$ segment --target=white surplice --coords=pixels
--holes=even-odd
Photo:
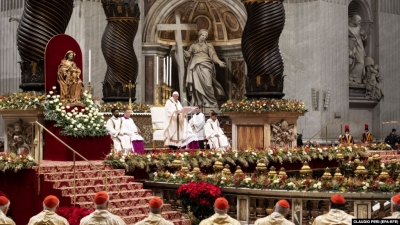
[[[123,150],[127,151],[128,150],[132,149],[132,145],[130,136],[124,133],[123,128],[122,119],[118,117],[119,118],[117,118],[113,116],[107,121],[106,126],[107,130],[111,136],[114,143],[114,148],[117,152]],[[125,134],[123,135],[119,135],[121,134]]]
[[[102,210],[96,209],[96,210],[87,216],[81,219],[80,224],[81,225],[95,225],[93,224],[100,225],[126,225],[126,224],[123,220],[123,219],[118,216],[111,213],[107,210]]]
[[[65,218],[58,215],[53,211],[49,210],[43,210],[43,211],[36,215],[32,217],[31,218],[28,224],[29,225],[33,225],[37,224],[41,222],[43,224],[63,225],[69,225],[68,221]]]
[[[196,114],[195,113],[189,121],[189,124],[192,130],[197,136],[198,140],[204,140],[205,136],[204,132],[205,118],[204,114],[200,112],[201,113]]]
[[[214,122],[212,119],[208,119],[204,126],[205,134],[206,137],[210,146],[210,148],[219,149],[226,149],[230,147],[230,145],[226,136],[220,127],[217,118]],[[215,137],[218,133],[219,137]]]

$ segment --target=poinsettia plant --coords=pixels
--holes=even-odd
[[[214,214],[213,205],[216,199],[221,196],[221,192],[220,188],[212,184],[204,182],[193,182],[181,185],[178,189],[177,192],[179,198],[183,209],[187,212],[190,205],[190,210],[197,219],[191,223],[196,224],[200,221],[209,217]]]
[[[94,211],[83,208],[72,206],[69,207],[59,207],[56,212],[59,215],[67,219],[70,225],[79,225],[82,218],[88,215]]]

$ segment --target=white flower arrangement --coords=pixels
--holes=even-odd
[[[108,133],[106,129],[105,122],[103,116],[99,111],[98,106],[94,104],[94,101],[92,100],[92,96],[85,91],[82,100],[85,108],[80,109],[76,106],[72,106],[68,105],[64,106],[63,105],[60,100],[60,95],[57,95],[51,91],[50,91],[44,104],[45,112],[45,120],[55,121],[55,127],[63,127],[62,131],[60,132],[62,135],[78,137],[85,137],[104,136]]]

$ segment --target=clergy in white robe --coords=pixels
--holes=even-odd
[[[42,224],[63,225],[69,225],[69,223],[66,218],[60,216],[55,213],[55,212],[59,205],[59,200],[56,196],[50,195],[44,199],[43,204],[43,211],[36,215],[31,218],[28,224],[29,225]]]
[[[132,144],[132,146],[133,152],[142,154],[143,152],[144,154],[144,140],[142,136],[138,133],[138,131],[137,127],[134,122],[130,117],[130,116],[132,112],[130,109],[124,109],[124,115],[122,119],[122,132],[128,135]]]
[[[96,194],[94,198],[95,210],[94,212],[93,212],[87,216],[81,219],[80,224],[81,225],[94,225],[92,224],[101,225],[126,225],[126,224],[123,220],[123,219],[116,215],[115,215],[108,211],[108,206],[109,196],[106,192],[102,191],[97,193]]]
[[[6,216],[8,210],[10,205],[10,201],[4,196],[0,196],[0,224],[15,225],[15,222],[10,218]]]
[[[230,145],[226,136],[220,127],[217,118],[217,113],[213,112],[211,116],[211,119],[207,120],[207,121],[204,127],[205,133],[205,135],[207,139],[211,149],[222,149],[226,150],[230,148]]]
[[[344,211],[345,209],[345,204],[346,202],[343,196],[339,194],[336,194],[331,197],[330,204],[330,210],[327,214],[321,215],[315,218],[313,222],[313,225],[329,225],[336,224],[347,225],[351,225],[352,221],[355,217],[352,216],[348,214]]]
[[[204,114],[201,112],[201,108],[200,106],[196,106],[196,112],[189,121],[189,124],[192,130],[197,136],[198,142],[199,140],[200,149],[204,149],[204,140],[205,136],[204,132],[205,118]]]
[[[276,204],[274,208],[274,212],[266,217],[258,219],[255,221],[254,225],[293,225],[295,224],[289,221],[285,218],[288,214],[290,209],[290,204],[285,200],[279,200]]]
[[[228,224],[233,225],[241,225],[241,223],[237,220],[231,217],[227,214],[229,208],[229,204],[227,200],[225,198],[221,197],[217,198],[214,204],[214,210],[215,214],[212,216],[208,218],[201,221],[199,225],[213,225],[217,224],[226,225]]]
[[[148,217],[136,223],[135,225],[173,225],[173,223],[172,222],[165,219],[161,216],[162,209],[163,205],[163,203],[162,199],[158,197],[153,197],[149,202],[150,213],[149,213]]]
[[[164,128],[165,126],[164,135],[164,144],[172,149],[176,149],[182,145],[182,141],[184,137],[185,121],[185,114],[178,112],[183,108],[179,100],[178,101],[179,96],[179,92],[173,92],[173,96],[166,101],[165,110],[165,117]]]
[[[396,219],[394,218],[400,219],[400,194],[397,194],[391,198],[391,209],[392,215],[384,218],[385,219],[389,219],[391,218]]]
[[[124,133],[123,128],[122,120],[119,116],[119,111],[115,108],[114,107],[111,111],[113,115],[107,122],[106,125],[107,130],[111,136],[112,140],[113,140],[114,146],[115,151],[119,152],[119,151],[123,150],[126,152],[130,151],[132,149],[132,145],[130,136],[126,133]]]

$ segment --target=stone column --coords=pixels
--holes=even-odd
[[[140,12],[138,4],[133,0],[124,1],[114,0],[101,0],[108,23],[104,32],[101,43],[102,51],[107,64],[107,70],[103,84],[103,101],[108,102],[123,101],[127,102],[130,95],[133,101],[135,100],[136,86],[134,86],[130,94],[127,86],[130,81],[135,85],[138,73],[138,61],[133,48],[133,42],[138,28],[140,16]]]
[[[279,38],[283,29],[285,21],[285,13],[283,4],[283,0],[242,0],[246,8],[248,18],[242,36],[242,52],[248,68],[248,78],[246,84],[246,96],[256,98],[281,98],[284,96],[283,89],[283,83],[284,79],[283,72],[284,69],[282,57],[279,50]]]
[[[29,91],[33,90],[38,91],[44,91],[44,54],[47,43],[52,37],[58,34],[64,34],[72,14],[74,0],[59,0],[55,1],[41,0],[27,0],[25,3],[25,7],[23,13],[17,32],[17,43],[19,54],[21,58],[20,64],[21,70],[21,81],[20,88],[25,91]]]

